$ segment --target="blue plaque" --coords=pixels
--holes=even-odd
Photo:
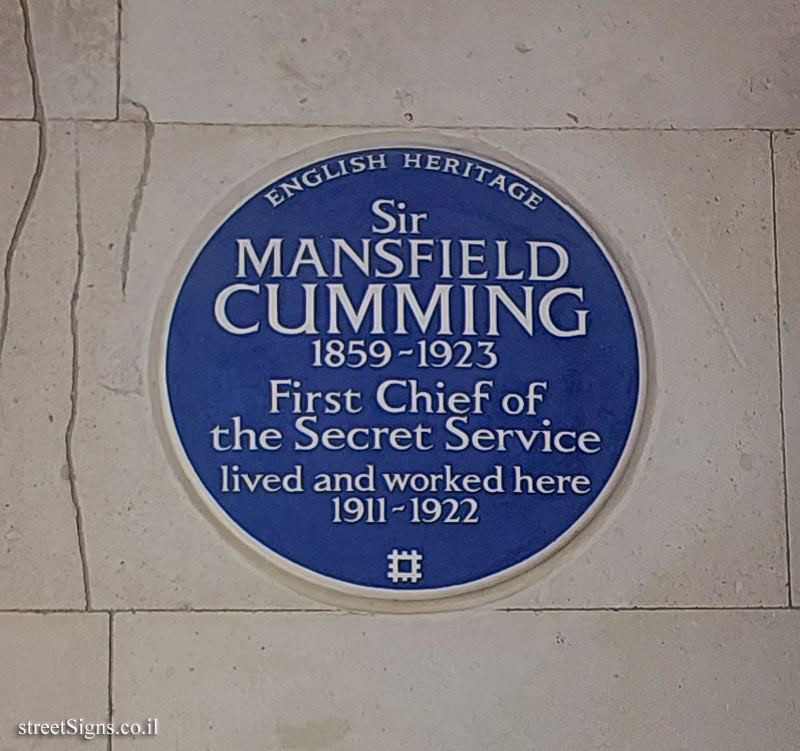
[[[271,173],[237,196],[186,251],[169,292],[159,336],[159,377],[166,427],[183,469],[214,516],[261,557],[297,578],[340,593],[394,601],[432,599],[478,590],[524,572],[564,544],[591,517],[612,490],[630,453],[640,418],[644,387],[643,342],[632,299],[611,256],[587,223],[558,197],[508,159],[497,161],[467,147],[362,143],[334,146]]]

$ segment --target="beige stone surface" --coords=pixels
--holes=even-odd
[[[800,15],[795,0],[642,2],[615,0],[600,3],[507,1],[499,4],[491,0],[393,3],[383,0],[278,2],[254,0],[182,2],[178,0],[123,0],[122,91],[125,97],[146,104],[156,120],[331,124],[402,124],[490,126],[783,127],[797,124]]]
[[[27,0],[29,4],[36,62],[45,114],[51,118],[77,118],[110,119],[116,117],[117,85],[117,0]]]
[[[783,374],[783,397],[785,426],[786,477],[792,572],[793,596],[794,603],[800,602],[800,243],[797,238],[800,231],[800,205],[797,200],[800,189],[800,135],[792,132],[774,134],[776,189],[777,240],[780,300],[780,316]]]
[[[30,76],[26,58],[23,16],[20,4],[11,0],[0,3],[0,83],[0,117],[11,118],[30,118],[33,114],[33,102]]]
[[[60,723],[71,718],[93,723],[108,722],[108,632],[109,616],[105,614],[52,613],[48,614],[18,613],[0,613],[0,663],[2,667],[2,700],[0,704],[0,747],[8,751],[51,748],[60,751],[74,751],[87,748],[87,741],[78,736],[18,736],[19,723]],[[99,747],[104,747],[104,740],[95,740]]]
[[[519,156],[567,188],[609,238],[635,285],[645,290],[643,306],[651,338],[652,401],[636,464],[614,499],[586,532],[535,574],[536,582],[498,607],[750,606],[786,604],[786,557],[781,461],[778,364],[771,223],[769,135],[757,133],[548,133],[484,131],[479,136]],[[144,123],[81,126],[84,231],[87,251],[79,309],[80,374],[75,459],[79,493],[84,509],[94,604],[101,607],[138,608],[318,607],[250,567],[199,512],[168,462],[155,425],[146,374],[153,313],[169,272],[189,233],[221,195],[260,166],[345,130],[250,127],[155,126],[147,174],[143,177],[146,130]],[[121,293],[127,229],[131,228],[126,293]]]
[[[120,614],[115,618],[115,716],[159,716],[160,735],[146,739],[148,748],[263,749],[461,749],[468,751],[534,748],[693,751],[700,749],[783,751],[794,747],[800,728],[795,706],[800,698],[797,612],[722,612],[662,613],[493,613],[432,617],[374,617],[328,614]],[[140,747],[145,743],[116,738],[116,751]]]
[[[76,158],[74,126],[63,124],[47,128],[48,152],[40,185],[10,264],[10,288],[8,326],[0,361],[0,545],[0,608],[63,608],[84,606],[84,592],[74,509],[71,498],[65,440],[70,419],[72,344],[69,310],[78,265],[78,241],[76,228],[75,175]],[[0,149],[11,181],[3,184],[1,221],[3,257],[7,258],[13,230],[29,185],[36,157],[37,126],[27,123],[3,123],[0,127]]]
[[[553,575],[503,604],[526,606],[691,606],[780,605],[787,602],[777,344],[771,216],[769,135],[756,133],[591,133],[555,136],[492,132],[484,136],[528,160],[565,186],[605,232],[635,284],[651,337],[649,365],[651,372],[649,417],[629,479],[594,525],[552,562]]]
[[[60,119],[85,118],[112,119],[116,116],[117,94],[117,0],[25,0],[29,10],[34,59],[45,117]],[[0,8],[0,118],[30,118],[34,115],[33,90],[26,50],[21,0],[3,0]]]

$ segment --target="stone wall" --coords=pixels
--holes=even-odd
[[[800,744],[798,631],[800,500],[800,135],[800,7],[792,0],[598,2],[279,0],[4,0],[0,6],[0,249],[4,272],[0,293],[0,746],[84,749],[81,738],[20,738],[18,723],[159,719],[158,736],[137,740],[147,749],[714,749],[784,751]],[[437,615],[393,616],[346,613],[296,594],[253,567],[204,519],[166,459],[153,414],[147,359],[156,304],[182,244],[218,198],[259,167],[329,138],[387,127],[459,134],[514,154],[566,189],[614,242],[633,272],[651,346],[651,395],[638,457],[607,509],[524,590],[480,609]],[[136,742],[119,736],[107,745],[123,751]]]

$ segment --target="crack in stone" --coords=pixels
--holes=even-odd
[[[787,574],[787,594],[788,604],[790,608],[794,606],[793,598],[792,561],[789,508],[789,497],[787,473],[785,406],[783,355],[783,338],[781,314],[780,268],[777,211],[777,184],[775,142],[774,133],[770,133],[771,198],[774,265],[775,274],[774,278],[776,310],[778,356],[777,360],[778,368],[781,442],[782,477],[783,481],[785,538],[786,558],[785,562]]]
[[[109,611],[109,627],[108,650],[108,664],[107,689],[108,693],[107,698],[108,722],[113,724],[114,716],[113,690],[114,688],[114,673],[113,669],[114,663],[114,613]],[[112,751],[112,735],[108,735],[107,751]]]
[[[677,246],[673,245],[673,250],[685,269],[691,284],[694,288],[707,311],[710,315],[723,338],[730,353],[741,368],[746,369],[746,363],[739,352],[734,339],[724,320],[719,314],[715,304],[702,282],[683,253]]]
[[[34,107],[33,119],[38,124],[38,142],[36,163],[29,187],[11,237],[5,258],[3,279],[4,289],[3,305],[0,314],[0,367],[7,337],[11,292],[11,279],[13,259],[29,215],[42,178],[47,152],[46,123],[34,50],[28,0],[19,0],[23,16],[24,34],[27,62],[32,84],[32,95]]]
[[[607,133],[762,133],[769,134],[773,132],[797,130],[797,126],[786,125],[762,126],[749,125],[743,126],[727,125],[705,126],[633,126],[611,125],[607,126],[585,125],[578,126],[564,125],[512,125],[473,124],[465,123],[451,126],[445,123],[416,124],[408,130],[462,132],[473,130],[519,133],[556,132],[572,133],[581,131]],[[288,121],[234,121],[221,119],[217,121],[201,120],[153,119],[154,125],[164,125],[188,127],[199,126],[203,127],[255,129],[284,128],[290,131],[299,130],[339,130],[345,133],[360,130],[375,130],[396,127],[397,121],[354,122],[342,124],[322,122],[299,123]],[[52,116],[48,118],[48,122],[78,122],[104,125],[116,121],[101,117]],[[26,122],[32,119],[26,117],[0,116],[0,122]],[[123,123],[142,122],[134,118],[122,116],[115,120]]]
[[[134,388],[115,387],[99,381],[99,386],[103,389],[114,394],[124,396],[130,396],[134,395],[139,396],[143,396],[143,385],[141,382],[141,376],[140,374],[138,386]]]
[[[743,369],[747,368],[746,362],[739,351],[733,336],[723,317],[718,311],[717,306],[702,280],[693,268],[688,258],[675,240],[675,233],[670,230],[669,225],[662,211],[661,222],[664,232],[664,236],[670,249],[679,262],[700,302],[712,319],[728,350],[736,362]]]
[[[145,141],[142,168],[136,188],[127,226],[121,264],[121,284],[123,299],[126,295],[126,291],[130,262],[130,257],[132,237],[137,228],[137,224],[143,198],[144,188],[147,182],[150,170],[152,141],[154,133],[154,125],[151,119],[149,111],[146,106],[133,100],[129,100],[131,104],[141,110],[144,114]]]
[[[253,607],[249,608],[232,606],[215,608],[205,607],[148,607],[130,606],[126,607],[93,607],[88,610],[69,608],[26,607],[12,608],[0,608],[0,613],[52,615],[56,614],[103,613],[115,616],[119,614],[134,616],[142,614],[219,615],[241,614],[278,615],[312,614],[371,619],[376,616],[373,612],[331,608]],[[799,609],[785,605],[685,605],[675,604],[653,605],[629,605],[615,606],[592,605],[582,606],[545,606],[493,607],[483,611],[487,613],[526,614],[602,613],[627,615],[657,613],[688,613],[711,614],[731,612],[769,614],[795,612]]]
[[[88,611],[91,606],[91,601],[83,517],[78,497],[74,461],[72,450],[73,436],[77,416],[78,361],[79,346],[78,337],[77,312],[84,263],[85,245],[83,233],[80,173],[80,153],[76,129],[75,140],[75,168],[74,181],[76,208],[75,218],[78,250],[77,267],[70,305],[70,324],[72,340],[71,384],[70,393],[70,413],[65,434],[65,448],[70,494],[75,514],[79,551],[81,560],[84,590],[85,607]]]
[[[116,41],[116,68],[115,72],[116,76],[116,120],[120,120],[120,102],[121,80],[121,50],[122,28],[122,0],[117,0],[117,20]]]

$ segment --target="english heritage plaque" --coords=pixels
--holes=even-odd
[[[335,592],[380,599],[421,600],[472,592],[522,573],[563,545],[592,516],[611,491],[631,450],[642,408],[644,377],[642,336],[630,294],[610,254],[584,219],[525,170],[458,146],[368,145],[351,141],[264,178],[189,247],[176,273],[161,331],[159,376],[165,422],[181,465],[214,517],[266,560],[295,577]]]

